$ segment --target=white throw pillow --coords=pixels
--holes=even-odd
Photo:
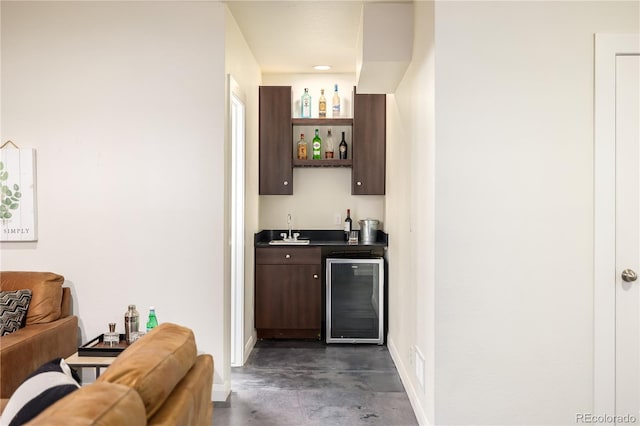
[[[80,387],[78,383],[74,378],[70,368],[63,358],[57,358],[45,364],[39,368],[23,382],[10,398],[0,419],[0,426],[15,426],[24,424],[36,417],[48,407]]]

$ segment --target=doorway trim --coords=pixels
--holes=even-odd
[[[240,87],[232,76],[228,73],[229,101],[229,116],[231,135],[231,266],[231,315],[230,362],[231,366],[242,366],[244,362],[244,316],[245,294],[245,258],[244,254],[245,228],[245,141],[246,105],[245,97]]]
[[[640,34],[595,34],[594,91],[594,349],[593,412],[615,415],[615,284],[616,280],[615,231],[615,122],[616,56],[625,55],[640,54]]]

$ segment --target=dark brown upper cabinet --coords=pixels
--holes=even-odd
[[[259,195],[293,195],[292,145],[291,106],[292,93],[290,86],[260,86],[259,91]]]
[[[356,94],[354,96],[354,111],[353,140],[352,191],[352,195],[385,195],[386,155],[386,94]]]

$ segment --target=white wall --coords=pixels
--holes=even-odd
[[[232,75],[240,87],[244,97],[246,122],[245,129],[245,261],[245,314],[244,327],[245,357],[249,356],[249,350],[255,343],[256,335],[254,327],[254,234],[259,231],[259,218],[258,211],[259,201],[258,192],[259,188],[258,143],[258,89],[261,79],[261,71],[235,20],[226,6],[225,59],[226,72]]]
[[[640,32],[638,2],[436,2],[436,146],[435,333],[435,424],[574,424],[577,413],[592,410],[593,348],[593,83],[594,32]]]
[[[412,61],[394,95],[387,95],[387,187],[385,214],[390,240],[388,251],[389,284],[389,321],[388,346],[402,379],[420,424],[433,423],[434,415],[434,253],[434,204],[435,166],[434,93],[434,38],[433,34],[434,2],[415,2],[414,7],[414,36]],[[415,371],[416,349],[425,357],[424,388],[420,385]]]
[[[50,270],[64,275],[74,295],[74,313],[79,316],[82,341],[106,331],[108,322],[117,322],[120,330],[127,305],[133,303],[146,318],[148,305],[155,305],[160,322],[174,322],[193,328],[200,351],[214,354],[216,368],[214,389],[221,395],[228,380],[228,346],[223,337],[229,321],[225,316],[223,275],[224,195],[224,6],[216,2],[2,2],[2,138],[37,150],[39,242],[35,243],[2,243],[2,270]]]
[[[351,168],[294,168],[293,177],[293,196],[280,196],[266,195],[260,196],[260,229],[287,229],[287,213],[292,213],[292,226],[296,229],[342,229],[347,209],[351,209],[351,216],[354,221],[354,230],[359,228],[357,220],[369,218],[381,220],[381,228],[384,229],[384,196],[351,196]],[[300,117],[300,98],[307,86],[312,97],[312,117],[317,117],[320,89],[324,87],[328,111],[326,116],[331,117],[330,110],[334,84],[338,83],[341,100],[341,117],[353,117],[353,87],[355,83],[355,74],[334,74],[325,72],[313,74],[264,74],[263,85],[283,85],[292,86],[292,117]],[[313,128],[302,128],[309,145],[313,135]],[[332,127],[333,137],[337,147],[341,137],[341,133]],[[294,126],[294,140],[299,140],[298,128]],[[345,139],[351,149],[350,128]],[[333,223],[336,214],[341,216],[340,224]]]

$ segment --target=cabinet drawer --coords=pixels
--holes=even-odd
[[[320,247],[312,247],[306,248],[294,247],[292,248],[279,247],[275,248],[257,248],[255,264],[321,264],[321,251]]]

